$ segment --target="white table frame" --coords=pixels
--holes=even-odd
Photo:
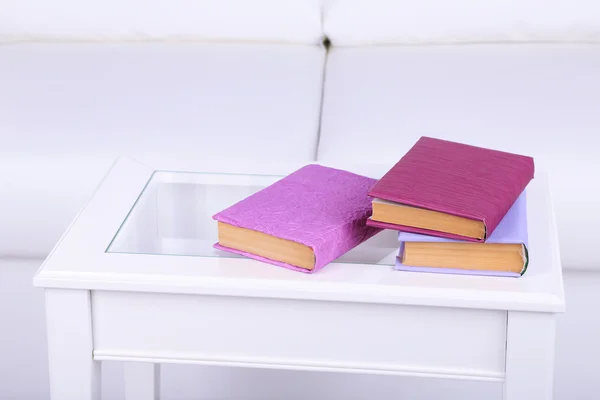
[[[106,249],[155,170],[124,158],[116,163],[86,207],[80,213],[34,277],[34,285],[45,288],[51,395],[53,400],[91,400],[100,398],[100,362],[106,360],[125,361],[126,399],[146,400],[159,398],[159,363],[177,363],[380,374],[504,382],[504,399],[511,400],[552,399],[556,314],[564,311],[563,283],[553,211],[545,175],[538,173],[528,188],[528,220],[532,258],[528,273],[520,279],[441,275],[397,272],[390,267],[353,264],[331,264],[317,274],[307,275],[242,259],[106,253]]]

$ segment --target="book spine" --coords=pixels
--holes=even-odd
[[[497,199],[490,199],[490,202],[496,203],[495,213],[486,217],[483,221],[486,227],[486,239],[490,237],[505,216],[526,188],[529,183],[534,177],[535,170],[534,161],[531,157],[521,156],[511,167],[511,169],[506,171],[507,175],[513,176],[514,184],[510,191],[513,195]]]
[[[315,256],[315,271],[330,263],[378,233],[382,229],[367,225],[367,220],[370,215],[366,213],[364,215],[341,224],[319,236],[325,238],[312,246]]]

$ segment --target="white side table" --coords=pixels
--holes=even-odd
[[[126,374],[137,378],[125,380],[128,400],[158,399],[159,363],[179,363],[450,378],[504,382],[504,398],[510,400],[552,399],[556,314],[564,311],[563,285],[554,218],[545,176],[539,172],[527,189],[531,263],[525,276],[517,279],[397,272],[391,267],[398,248],[394,231],[384,231],[315,275],[307,275],[213,250],[217,229],[211,215],[279,178],[275,176],[196,173],[158,171],[126,159],[119,160],[34,277],[34,285],[45,288],[52,400],[99,400],[100,362],[106,360],[126,361]]]

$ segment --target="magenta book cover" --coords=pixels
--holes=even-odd
[[[367,193],[377,180],[345,171],[318,165],[308,165],[292,173],[266,188],[250,196],[213,216],[215,220],[235,226],[255,230],[269,235],[303,244],[311,248],[315,255],[315,265],[313,270],[309,270],[215,244],[215,248],[244,255],[261,261],[307,273],[313,273],[376,234],[380,229],[366,225],[366,221],[371,214],[371,201]]]
[[[526,260],[523,269],[520,273],[497,271],[472,270],[428,267],[416,266],[407,266],[401,263],[405,242],[456,242],[456,240],[405,232],[399,232],[398,237],[400,248],[396,263],[395,269],[405,271],[453,274],[509,277],[520,277],[526,272],[530,257],[528,248],[527,209],[526,194],[524,191],[518,198],[494,231],[485,242],[488,243],[522,244],[524,247]]]
[[[369,191],[369,196],[407,205],[414,206],[481,221],[486,226],[486,237],[480,240],[446,233],[385,223],[369,220],[368,224],[376,227],[470,241],[484,241],[491,236],[502,219],[534,176],[534,161],[531,157],[422,136],[415,144]]]

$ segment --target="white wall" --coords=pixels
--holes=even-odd
[[[317,399],[375,399],[383,400],[403,398],[414,400],[438,398],[451,399],[501,399],[501,384],[453,381],[432,382],[418,379],[378,376],[327,374],[285,371],[253,370],[238,368],[210,368],[194,366],[166,365],[162,371],[162,400],[212,399],[225,400],[269,399],[284,398],[292,400]],[[42,290],[31,287],[31,279],[41,260],[0,260],[0,400],[48,400],[48,375]],[[594,399],[600,390],[600,380],[596,378],[598,361],[600,357],[600,315],[595,307],[600,303],[600,273],[565,271],[565,284],[567,311],[559,320],[556,368],[555,400]],[[110,362],[103,365],[103,400],[123,400],[122,364]]]

